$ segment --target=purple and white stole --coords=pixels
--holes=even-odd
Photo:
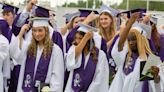
[[[42,54],[38,64],[35,76],[34,77],[34,73],[35,67],[36,57],[30,56],[28,53],[25,65],[25,68],[24,75],[22,88],[24,92],[37,92],[37,87],[35,87],[36,81],[45,82],[45,81],[47,74],[50,61],[51,57],[52,51],[45,57],[43,54],[42,52]]]
[[[72,84],[72,88],[74,91],[75,92],[81,92],[81,91],[85,92],[89,89],[88,88],[92,81],[95,73],[96,67],[97,64],[95,63],[94,62],[92,57],[90,56],[88,60],[89,60],[87,64],[85,70],[84,68],[85,60],[84,53],[82,53],[82,63],[80,67],[80,68],[74,70]],[[96,47],[96,51],[97,57],[99,52],[99,51]]]

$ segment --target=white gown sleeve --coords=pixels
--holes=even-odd
[[[164,73],[163,69],[164,67],[162,65],[158,65],[159,69],[160,69],[159,74],[160,78],[160,82],[159,83],[155,83],[154,80],[151,80],[150,83],[151,86],[153,91],[156,92],[163,92],[164,90]]]
[[[10,77],[10,65],[9,52],[6,58],[3,63],[3,74],[4,78],[9,79]]]
[[[20,15],[17,21],[16,25],[19,27],[23,26],[25,24],[26,20],[30,15],[30,11],[29,13],[25,8],[22,13]]]
[[[0,62],[2,62],[7,58],[9,51],[9,42],[8,41],[4,36],[0,35]]]
[[[18,59],[18,57],[21,51],[19,47],[19,38],[14,36],[12,36],[12,39],[10,43],[10,57],[14,59]]]
[[[160,83],[154,83],[155,88],[156,92],[164,92],[164,70],[163,72],[164,69],[161,68],[164,68],[164,67],[160,67],[160,72],[159,73],[160,79]]]
[[[63,54],[61,49],[56,45],[53,49],[52,58],[53,56],[53,63],[52,72],[52,76],[50,80],[50,88],[52,92],[63,92],[64,77],[64,67]]]
[[[69,50],[67,54],[66,61],[66,66],[69,72],[70,71],[71,71],[75,69],[80,67],[81,66],[82,54],[80,54],[76,59],[75,56],[75,47],[76,46],[72,45]]]
[[[108,92],[108,88],[109,88],[108,84],[109,80],[109,68],[107,59],[105,53],[102,51],[100,51],[99,54],[97,66],[93,80],[88,89],[87,92]]]
[[[0,45],[1,43],[3,47],[1,47],[0,46],[1,49],[0,50],[1,52],[2,51],[3,48],[3,50],[6,52],[3,52],[7,54],[5,55],[4,56],[3,69],[3,74],[4,78],[9,79],[10,77],[10,65],[9,52],[9,44],[7,39],[3,41],[7,41],[3,44],[1,42]],[[0,52],[0,55],[2,53]],[[2,40],[2,39],[1,38],[1,40]]]
[[[3,74],[3,78],[4,80],[3,81],[5,82],[2,82],[5,88],[7,85],[7,79],[11,78],[10,77],[10,68],[9,53],[9,42],[8,41],[4,36],[0,35],[0,40],[1,38],[0,43],[0,64],[2,64],[1,67],[2,65],[2,69],[1,70]]]
[[[21,60],[19,60],[20,56],[20,53],[21,55],[23,50],[25,53],[26,53],[28,46],[27,42],[24,40],[22,40],[22,48],[20,49],[19,47],[20,41],[18,37],[12,36],[12,39],[10,43],[10,47],[9,52],[10,50],[9,54],[10,52],[10,57],[16,61],[18,61],[16,62],[19,64],[23,63],[21,62],[18,62],[19,61]]]
[[[113,47],[111,54],[117,66],[118,67],[124,63],[125,58],[128,51],[128,45],[127,40],[124,44],[123,50],[119,52],[118,49],[118,43],[120,38],[119,37],[116,41],[116,42]]]

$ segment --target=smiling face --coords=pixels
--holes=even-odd
[[[131,32],[130,34],[129,32],[128,39],[129,46],[132,51],[132,52],[136,52],[138,50],[137,47],[137,39],[135,34]]]
[[[35,40],[39,42],[43,41],[46,35],[46,32],[45,27],[33,27],[32,32],[32,34]]]
[[[100,23],[100,26],[105,29],[105,28],[109,28],[111,25],[113,21],[111,15],[109,15],[109,14],[104,12],[104,13],[101,14],[99,19]]]

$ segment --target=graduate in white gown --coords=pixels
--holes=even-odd
[[[19,8],[15,6],[8,4],[4,3],[0,3],[3,5],[2,9],[3,9],[2,13],[2,17],[0,17],[0,26],[1,34],[8,39],[9,42],[9,44],[12,38],[12,36],[14,36],[11,30],[12,30],[12,25],[16,15],[17,15],[17,14],[19,10]],[[8,60],[4,60],[6,61],[4,62],[8,64],[5,66],[5,71],[7,71],[5,75],[5,91],[8,92],[9,84],[11,82],[7,82],[9,81],[10,78],[11,80],[11,71],[10,67],[11,69],[13,65],[11,62],[12,59],[10,58],[10,54],[8,57]]]
[[[144,80],[146,81],[139,81],[140,79],[140,62],[142,61],[146,61],[147,59],[147,55],[151,55],[152,53],[148,44],[148,42],[146,38],[142,35],[141,34],[143,33],[142,30],[138,30],[133,28],[131,29],[130,29],[132,25],[139,16],[139,13],[134,13],[128,21],[126,25],[126,27],[122,28],[124,27],[120,28],[124,31],[121,31],[120,35],[116,41],[116,42],[112,50],[112,56],[115,62],[118,67],[118,70],[112,83],[109,89],[109,92],[161,92],[160,87],[160,76],[158,75],[159,71],[159,68],[155,66],[154,66],[150,69],[152,70],[151,72],[154,77],[154,80],[150,81]],[[156,85],[151,85],[153,82]],[[127,39],[128,41],[125,40]],[[151,81],[152,83],[150,83]]]
[[[32,32],[32,40],[30,44],[27,44],[25,40],[23,38],[24,33],[29,29],[29,25],[27,24],[24,25],[21,30],[18,36],[18,37],[12,39],[10,48],[12,56],[21,66],[17,89],[17,92],[39,92],[39,88],[41,84],[45,84],[49,85],[51,91],[54,92],[63,92],[64,72],[64,68],[63,55],[61,50],[57,45],[52,42],[50,38],[50,34],[48,28],[48,19],[46,18],[35,18],[33,19]]]
[[[80,26],[75,35],[74,43],[75,44],[71,46],[67,54],[66,63],[67,70],[71,72],[70,73],[67,84],[65,90],[65,92],[106,92],[108,91],[109,69],[108,62],[105,53],[101,50],[98,49],[95,45],[93,41],[93,32],[89,31],[90,30],[94,30],[89,27],[83,26],[85,25],[80,25]]]
[[[7,78],[5,77],[7,77],[5,73],[9,71],[6,71],[6,68],[8,68],[6,65],[8,61],[9,57],[9,40],[8,42],[7,38],[5,38],[1,33],[0,35],[0,70],[1,68],[0,73],[0,92],[4,92],[4,85],[7,86],[3,83],[6,83],[7,79],[6,81]]]

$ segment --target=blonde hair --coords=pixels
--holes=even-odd
[[[73,27],[73,25],[76,18],[78,18],[78,16],[76,16],[71,20],[70,29],[70,31]]]
[[[109,41],[110,40],[114,37],[116,32],[115,29],[115,25],[114,20],[112,16],[113,15],[108,14],[110,13],[104,12],[100,14],[100,16],[103,15],[109,16],[110,19],[111,17],[112,22],[110,27],[108,31],[108,34],[112,36],[111,37],[110,39],[105,39]],[[102,27],[99,22],[98,26],[99,24],[99,29],[100,29],[99,33],[102,37],[104,31],[105,31],[103,27],[102,29]]]
[[[149,45],[147,38],[142,35],[141,34],[138,30],[134,29],[132,29],[131,28],[130,33],[134,33],[136,37],[137,43],[137,49],[139,54],[139,58],[143,60],[147,60],[147,55],[153,54],[152,53],[152,52]],[[129,49],[128,53],[128,57],[129,59],[132,54],[132,52],[130,48]]]
[[[52,39],[51,41],[50,37],[49,33],[50,35],[48,27],[44,27],[46,35],[45,33],[45,35],[44,42],[43,40],[44,47],[43,52],[44,58],[45,58],[51,53],[53,44]],[[33,35],[32,34],[32,39],[30,45],[28,47],[28,54],[31,56],[36,57],[37,51],[38,42],[34,39]]]

